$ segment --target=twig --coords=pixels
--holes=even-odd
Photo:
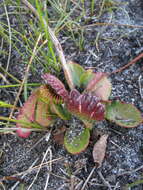
[[[37,51],[36,50],[40,40],[42,36],[41,34],[40,34],[37,40],[33,50],[32,55],[30,59],[29,63],[25,72],[25,75],[20,87],[14,103],[14,107],[11,111],[9,118],[11,119],[13,115],[15,108],[15,107],[17,104],[18,100],[23,88],[24,84],[26,81],[28,77],[28,72],[29,74],[30,67],[34,58],[37,53]]]
[[[117,182],[113,190],[115,190],[119,188],[119,182]]]
[[[0,181],[0,186],[4,189],[2,190],[6,190],[6,189],[3,183],[1,182]]]
[[[70,176],[67,171],[66,173],[62,168],[60,168],[60,172],[61,170],[62,172],[65,176],[70,177]]]
[[[111,139],[110,141],[111,143],[118,148],[123,152],[125,153],[127,152],[123,151],[121,147],[113,141]]]
[[[20,182],[18,182],[20,181],[16,182],[12,188],[9,190],[14,190]],[[29,168],[29,169],[33,167],[35,165],[39,158],[37,158],[32,164]],[[26,173],[20,178],[22,179],[28,174]]]
[[[21,84],[21,81],[19,80],[11,74],[8,72],[0,65],[0,70],[2,70],[5,74],[6,72],[6,75],[10,77],[18,83]]]
[[[43,17],[43,21],[45,25],[46,26],[47,26],[50,37],[55,47],[60,59],[65,75],[65,76],[69,82],[70,87],[71,89],[74,88],[73,82],[71,76],[69,68],[66,62],[65,55],[64,55],[62,47],[57,38],[52,30],[48,25],[45,19]],[[24,5],[30,9],[28,10],[31,10],[39,20],[39,15],[36,9],[26,0],[22,0],[23,4],[26,4]]]
[[[9,169],[7,168],[12,166],[12,165],[17,163],[18,162],[26,155],[32,150],[42,141],[43,141],[43,140],[47,135],[47,134],[43,136],[41,136],[43,137],[38,140],[36,140],[36,143],[35,141],[31,147],[30,147],[28,151],[27,151],[18,159],[13,163],[10,164],[6,167],[3,169]],[[50,132],[49,131],[49,133],[50,133]]]
[[[0,179],[0,183],[5,180],[9,177],[14,177],[22,175],[26,173],[30,173],[30,172],[38,169],[40,166],[41,165],[39,165],[36,166],[31,168],[19,173],[14,174],[10,176],[6,176]],[[49,164],[63,159],[61,156],[60,158],[54,159],[50,161],[44,162],[41,166],[42,167],[42,168],[46,166],[48,165],[46,164]],[[69,182],[69,180],[61,176],[59,176],[49,171],[46,171],[49,173],[54,176],[67,181]]]
[[[81,4],[78,4],[75,0],[71,0],[71,1],[74,5],[78,6],[79,10],[82,11],[83,10],[80,5]]]
[[[108,181],[106,181],[104,177],[101,172],[102,171],[97,171],[98,174],[102,180],[104,184],[108,186],[109,190],[112,190],[111,186]]]
[[[79,180],[81,181],[75,186],[75,190],[79,190],[81,185],[83,184],[83,180]]]
[[[118,176],[129,175],[138,171],[142,169],[143,169],[143,165],[139,166],[138,168],[128,171],[126,171],[118,175]]]
[[[122,26],[132,28],[143,28],[143,26],[141,25],[134,25],[124,24],[116,23],[118,24],[114,23],[112,23],[100,22],[102,23],[98,22],[96,23],[95,23],[87,25],[82,26],[79,28],[84,28],[96,26],[102,26],[106,25],[113,26]]]
[[[143,92],[141,83],[142,75],[140,75],[138,79],[139,89],[140,94],[141,98],[142,99],[143,99],[143,95],[142,90]]]
[[[94,180],[97,181],[97,179],[93,178],[90,180],[92,181],[87,183],[91,184],[89,185],[102,187],[107,187],[107,185],[103,184],[101,184],[94,182]],[[119,184],[118,186],[114,185],[109,185],[113,188],[116,188],[115,187],[119,189],[120,188]],[[113,190],[114,190],[115,189],[113,189]]]
[[[44,162],[44,161],[46,158],[48,154],[50,147],[47,148],[49,149],[47,149],[45,154],[44,155],[41,163],[39,168],[38,169],[38,170],[35,177],[32,182],[29,186],[27,190],[31,190],[30,189],[33,185],[37,178],[42,167],[42,165]],[[45,188],[43,189],[45,190]]]
[[[48,148],[49,150],[49,161],[50,159],[49,167],[47,166],[48,171],[50,171],[51,173],[52,169],[52,161],[51,163],[52,159],[52,151],[50,147]],[[47,190],[48,185],[50,176],[50,173],[47,173],[47,177],[46,182],[44,189],[45,190]],[[47,160],[46,159],[46,161],[47,161]]]
[[[66,186],[68,189],[68,184],[66,183],[62,184],[57,190],[61,190],[66,189]]]
[[[140,54],[132,60],[127,64],[124,66],[120,68],[115,71],[112,72],[108,75],[114,74],[120,72],[130,66],[134,64],[139,60],[142,58],[143,58],[143,53]]]
[[[75,176],[73,175],[71,175],[70,180],[70,185],[69,190],[74,190],[74,188]]]
[[[0,73],[0,78],[2,78],[4,82],[8,83],[6,84],[10,84],[10,83],[2,73]]]
[[[96,168],[96,166],[94,167],[93,168],[90,173],[83,185],[81,189],[82,190],[84,190],[87,184],[93,173]]]
[[[7,63],[6,70],[7,72],[9,67],[11,55],[11,48],[12,48],[11,44],[12,34],[11,29],[10,22],[8,14],[6,4],[5,6],[5,1],[3,0],[4,6],[5,11],[8,25],[9,33],[9,51]]]
[[[99,19],[101,17],[103,9],[105,5],[105,0],[103,0],[101,3],[99,13],[96,18]]]
[[[1,51],[3,49],[4,41],[3,37],[2,39],[1,37],[1,42],[0,47]]]

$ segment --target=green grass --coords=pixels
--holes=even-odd
[[[140,180],[137,180],[132,183],[128,184],[125,186],[125,190],[128,190],[129,188],[136,187],[143,184],[143,179],[138,179]]]
[[[20,62],[17,64],[25,64],[25,67],[27,67],[31,58],[36,41],[41,34],[42,36],[41,40],[36,50],[38,53],[34,57],[33,61],[30,68],[29,72],[34,74],[39,73],[39,64],[41,69],[45,72],[49,72],[54,71],[52,72],[58,75],[61,69],[59,61],[55,53],[55,50],[53,46],[52,42],[49,37],[47,28],[44,25],[42,21],[44,16],[44,18],[48,24],[48,19],[47,15],[42,15],[42,9],[41,9],[43,5],[36,1],[36,5],[38,12],[41,16],[40,22],[32,15],[28,9],[25,9],[23,5],[18,1],[7,0],[7,1],[1,3],[0,5],[5,11],[0,17],[1,18],[0,25],[0,50],[1,56],[6,62],[0,67],[0,71],[5,78],[8,78],[8,83],[10,80],[10,83],[5,85],[4,81],[0,87],[1,90],[13,87],[11,91],[15,91],[17,87],[21,86],[22,79],[17,78],[17,73],[11,74],[9,71],[10,62],[12,58],[11,55],[15,50],[20,58]],[[28,93],[32,86],[40,86],[36,83],[30,83],[27,77],[26,84],[24,87],[24,99],[27,99]],[[12,119],[1,117],[0,118],[2,120],[8,121],[8,123],[4,122],[0,123],[3,126],[7,126],[9,122],[18,122],[14,119]],[[12,105],[2,101],[0,103],[0,107],[10,108],[14,107]],[[15,25],[11,23],[11,18],[13,19],[15,18],[16,23]],[[13,11],[9,12],[7,8],[8,6],[12,8]],[[9,62],[7,60],[9,56]],[[27,124],[27,126],[29,125],[31,124]],[[7,20],[6,18],[7,15]]]
[[[15,11],[11,12],[10,16],[15,14],[15,18],[17,22],[16,27],[11,27],[11,33],[12,37],[11,41],[13,50],[15,49],[19,55],[23,58],[23,63],[28,64],[31,55],[33,50],[33,46],[35,43],[35,41],[42,32],[43,35],[38,55],[34,57],[34,61],[37,65],[41,64],[48,73],[51,69],[51,68],[57,72],[61,71],[60,70],[60,65],[57,61],[54,49],[53,50],[52,44],[47,35],[48,31],[44,30],[42,22],[40,19],[40,23],[35,17],[31,18],[31,13],[27,10],[23,9],[22,5],[17,2],[8,0],[7,3],[11,6],[16,6]],[[1,38],[7,43],[8,47],[10,43],[8,27],[6,21],[0,23],[0,34]],[[32,70],[36,72],[36,67],[32,65]],[[47,39],[49,41],[45,44],[42,43]],[[28,19],[25,21],[26,17]],[[18,47],[21,46],[22,48]]]

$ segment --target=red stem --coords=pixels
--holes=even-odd
[[[109,75],[121,72],[121,71],[134,64],[139,60],[142,58],[143,58],[143,53],[140,54],[132,60],[127,64],[124,66],[110,73]]]

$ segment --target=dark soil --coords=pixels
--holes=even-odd
[[[44,155],[49,147],[52,152],[52,169],[47,190],[62,190],[71,189],[74,182],[74,189],[80,189],[90,173],[94,165],[92,156],[93,140],[91,142],[86,151],[78,155],[72,155],[67,152],[62,145],[57,145],[51,137],[49,141],[46,140],[47,134],[43,132],[39,133],[33,132],[29,139],[22,139],[13,134],[5,134],[0,136],[0,178],[17,174],[25,171],[36,161],[35,166],[41,163]],[[60,34],[59,38],[64,50],[67,59],[73,60],[86,67],[94,67],[96,71],[112,72],[126,64],[142,52],[143,52],[143,28],[119,26],[115,26],[98,26],[86,27],[84,30],[84,40],[83,49],[79,50],[72,39],[68,38],[63,30]],[[104,121],[96,124],[94,131],[95,136],[94,141],[97,140],[99,132],[110,134],[108,140],[106,155],[102,166],[99,171],[95,171],[89,180],[85,189],[95,190],[117,189],[124,189],[125,185],[133,182],[142,178],[143,169],[136,171],[135,169],[143,165],[143,126],[142,124],[136,128],[130,129],[122,128],[114,124]],[[143,59],[121,72],[110,76],[113,86],[111,98],[118,99],[134,104],[142,113],[143,109],[143,100],[141,97],[141,89],[143,91]],[[127,0],[126,2],[122,0],[116,0],[119,4],[112,12],[106,11],[97,21],[94,17],[90,18],[87,10],[87,18],[82,19],[80,24],[82,25],[95,23],[95,21],[102,22],[110,22],[112,14],[112,23],[116,23],[132,25],[143,25],[143,4],[142,0]],[[32,170],[20,181],[23,175],[3,181],[6,190],[19,189],[23,181],[24,183],[24,189],[28,189],[34,178],[38,170]],[[21,80],[23,76],[24,63],[22,65],[22,58],[20,58],[15,50],[12,50],[9,72]],[[49,169],[49,165],[41,169],[37,178],[30,190],[39,190],[44,189]],[[15,99],[15,93],[17,89],[9,89],[4,90],[0,88],[0,100],[13,103]],[[41,82],[40,75],[43,71],[39,71],[35,74],[31,73],[30,80],[36,82]],[[0,115],[5,116],[9,116],[9,109],[0,109]],[[0,56],[0,64],[5,68],[7,57]],[[65,125],[62,121],[57,121],[53,128],[56,128]],[[143,190],[142,184],[130,188],[134,190]],[[100,32],[98,43],[98,49],[95,44],[95,40],[98,32]],[[142,76],[141,81],[142,89],[139,88],[139,77]],[[88,9],[90,1],[86,1],[84,6]],[[17,181],[20,182],[15,189],[14,186]],[[100,177],[99,172],[103,175],[105,181]],[[47,155],[47,161],[51,158]],[[0,8],[1,13],[4,8]],[[99,7],[96,7],[98,13]],[[2,84],[1,78],[0,83]],[[129,173],[125,172],[132,171]]]

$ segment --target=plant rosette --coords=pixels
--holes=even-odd
[[[69,75],[65,74],[66,81],[70,88],[70,91],[66,90],[65,86],[59,79],[52,75],[48,73],[42,75],[45,84],[36,89],[31,95],[25,103],[21,109],[17,118],[19,121],[25,122],[32,123],[32,126],[25,126],[24,124],[18,123],[17,126],[18,127],[17,134],[22,137],[28,137],[30,134],[29,128],[34,128],[32,127],[43,129],[53,123],[56,118],[60,118],[64,120],[69,120],[74,117],[81,121],[81,123],[71,122],[71,125],[68,129],[65,134],[64,140],[64,144],[69,153],[75,154],[79,153],[84,150],[88,146],[90,137],[90,133],[92,128],[96,122],[106,119],[117,124],[122,127],[130,128],[138,126],[143,120],[142,116],[140,112],[134,105],[119,101],[113,101],[109,99],[111,92],[112,86],[107,74],[100,72],[95,73],[90,70],[86,70],[78,64],[74,63],[70,61],[67,65],[69,70]],[[26,130],[20,130],[24,128]]]

